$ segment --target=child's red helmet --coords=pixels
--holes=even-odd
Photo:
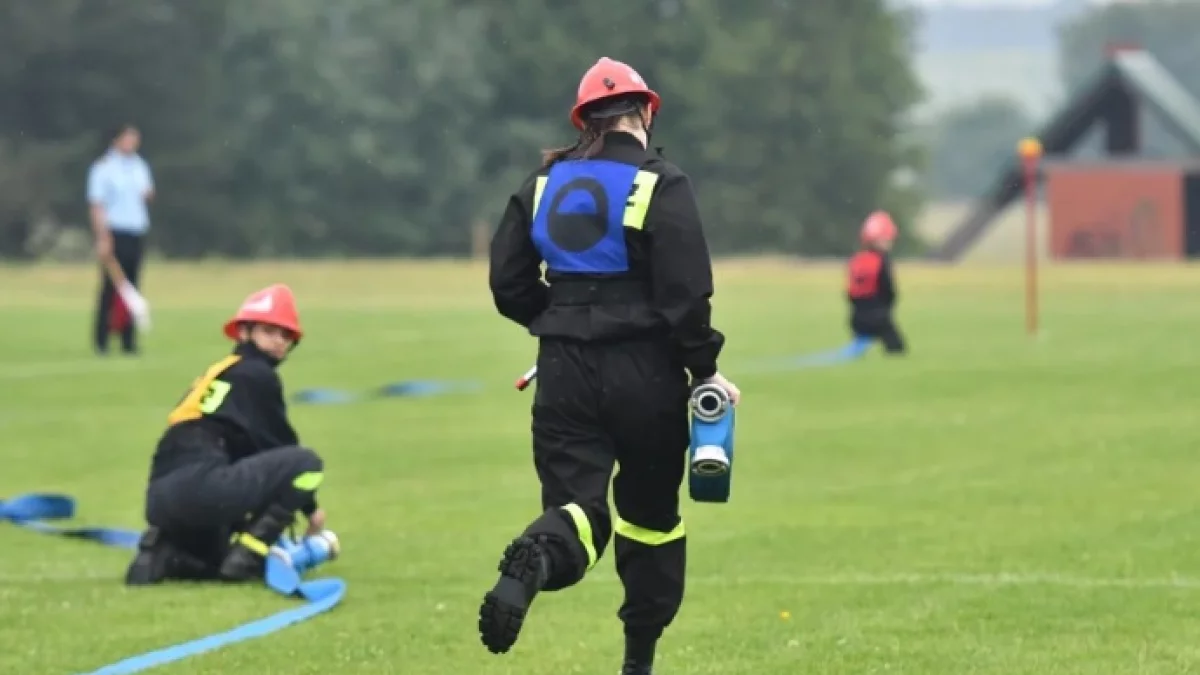
[[[896,238],[898,231],[897,227],[888,213],[880,209],[871,213],[864,221],[861,232],[861,239],[864,244],[869,244],[885,240],[891,240]]]
[[[571,122],[577,129],[582,130],[586,127],[582,114],[582,108],[603,100],[631,94],[642,94],[648,99],[651,116],[657,113],[661,105],[661,100],[658,94],[649,88],[647,84],[637,71],[627,64],[603,56],[582,77],[577,92],[577,100],[570,113]],[[622,114],[633,110],[622,110]]]
[[[258,291],[247,297],[238,310],[234,317],[225,324],[224,332],[227,337],[235,340],[239,338],[238,331],[239,324],[245,322],[263,323],[276,326],[294,332],[297,343],[303,335],[293,293],[286,284],[275,284]]]

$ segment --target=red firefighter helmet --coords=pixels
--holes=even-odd
[[[582,76],[578,89],[576,102],[570,113],[571,122],[579,131],[586,127],[582,112],[583,108],[601,101],[630,94],[642,94],[648,99],[651,115],[656,114],[662,104],[658,94],[650,89],[638,72],[627,64],[603,56]],[[611,115],[625,114],[634,110],[633,106],[603,111]]]
[[[303,333],[301,327],[293,293],[286,284],[274,284],[249,295],[232,318],[224,326],[224,332],[227,337],[235,340],[239,338],[238,330],[239,324],[245,322],[262,323],[276,326],[294,332],[297,343]]]
[[[881,209],[871,213],[863,223],[860,238],[865,245],[883,240],[890,240],[896,238],[898,230],[889,214]]]

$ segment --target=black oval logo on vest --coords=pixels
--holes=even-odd
[[[549,206],[546,223],[549,237],[553,243],[563,251],[581,254],[599,244],[606,236],[609,225],[609,208],[607,196],[601,183],[594,179],[583,177],[569,181],[557,191]],[[568,212],[561,212],[563,202],[572,197]]]

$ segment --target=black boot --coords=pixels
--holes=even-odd
[[[632,629],[627,627],[625,633],[625,654],[621,675],[652,675],[652,669],[658,640],[661,635],[661,630]]]
[[[499,565],[500,576],[493,589],[486,594],[479,615],[479,629],[482,641],[489,651],[496,654],[505,653],[515,644],[529,608],[536,595],[543,589],[550,574],[550,560],[541,547],[532,537],[522,536],[513,541],[507,548]]]
[[[277,505],[272,505],[254,522],[245,531],[235,535],[233,543],[220,568],[220,578],[230,581],[243,581],[262,580],[265,569],[265,560],[270,548],[294,521],[294,512]]]
[[[184,551],[166,539],[157,527],[149,527],[140,538],[137,552],[127,571],[125,581],[126,585],[147,585],[159,583],[166,580],[182,580],[195,581],[216,579],[217,572],[212,565]]]

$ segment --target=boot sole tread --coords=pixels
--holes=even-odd
[[[516,642],[529,608],[514,599],[514,586],[522,588],[538,575],[541,562],[541,553],[535,541],[527,537],[520,537],[508,545],[498,566],[501,576],[494,588],[485,595],[479,614],[479,628],[481,640],[491,653],[500,654],[508,652]]]

